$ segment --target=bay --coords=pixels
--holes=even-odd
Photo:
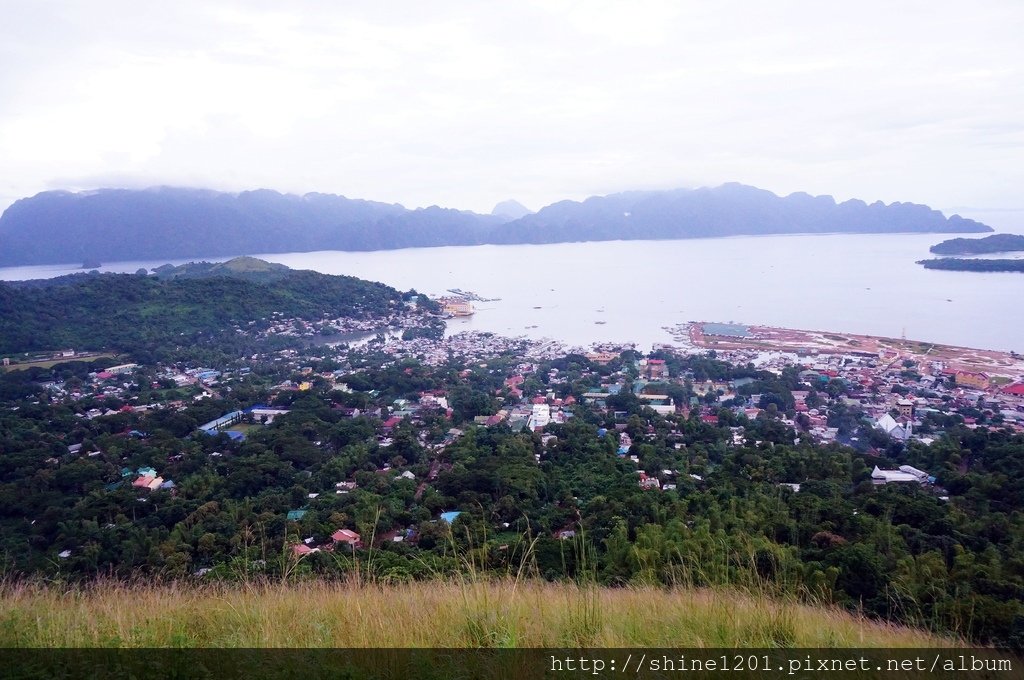
[[[898,337],[988,349],[1024,351],[1024,274],[953,272],[923,269],[916,261],[930,257],[928,247],[947,237],[931,234],[843,235],[792,235],[658,241],[626,241],[497,246],[467,246],[363,252],[333,251],[257,254],[262,259],[300,269],[354,276],[438,296],[450,289],[467,290],[494,301],[477,303],[474,317],[449,321],[449,332],[469,330],[552,339],[584,347],[596,342],[635,342],[643,350],[672,340],[664,327],[695,320],[720,321]],[[0,268],[0,280],[46,278],[81,271],[79,265]],[[128,272],[160,266],[167,261],[106,263],[99,271]]]

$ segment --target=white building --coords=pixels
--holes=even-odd
[[[533,404],[529,424],[532,429],[542,428],[548,424],[551,419],[550,406],[546,404]]]
[[[929,477],[927,473],[911,466],[907,465],[903,465],[897,470],[882,470],[875,466],[871,476],[873,485],[882,485],[890,483],[917,483],[922,484],[927,483]]]

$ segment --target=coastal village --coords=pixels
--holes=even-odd
[[[885,615],[891,593],[946,583],[976,588],[971,604],[995,611],[988,640],[1010,625],[992,589],[1016,587],[1015,499],[1020,499],[1019,451],[1024,431],[1024,375],[1017,356],[887,339],[694,321],[652,346],[610,342],[580,347],[549,340],[461,330],[472,324],[446,324],[457,310],[411,291],[379,300],[370,313],[288,315],[265,305],[259,318],[231,317],[219,330],[122,353],[110,346],[11,355],[0,369],[0,438],[5,546],[14,569],[68,579],[101,574],[154,574],[206,583],[365,577],[378,584],[463,576],[470,567],[494,576],[527,572],[545,581],[576,577],[581,550],[594,550],[601,584],[717,585],[791,581],[817,598]],[[959,602],[963,592],[953,589],[943,602]]]
[[[651,354],[711,354],[721,361],[778,374],[799,367],[798,378],[808,389],[792,391],[794,403],[791,413],[777,412],[773,415],[799,433],[822,442],[836,441],[838,429],[829,425],[829,410],[836,405],[859,408],[875,427],[900,442],[917,441],[926,445],[935,440],[934,416],[959,415],[966,427],[997,426],[1024,433],[1024,361],[994,369],[1000,373],[963,369],[964,362],[935,358],[922,361],[887,349],[879,352],[810,349],[736,343],[736,334],[727,324],[701,324],[704,346],[659,344]],[[501,337],[492,333],[462,332],[439,339],[378,335],[350,349],[355,353],[372,347],[397,362],[412,360],[434,368],[455,359],[471,366],[501,356],[515,356],[524,360],[504,377],[506,388],[500,395],[502,408],[478,422],[492,425],[506,421],[540,430],[549,422],[534,406],[553,408],[558,423],[562,407],[582,402],[602,407],[605,398],[629,386],[657,414],[695,415],[713,424],[722,408],[754,420],[762,415],[758,394],[742,394],[737,390],[753,380],[695,381],[692,375],[671,375],[664,359],[642,357],[633,344],[608,343],[587,348],[566,346],[556,341]],[[79,383],[45,382],[41,385],[56,402],[73,403],[100,398],[125,402],[117,409],[90,408],[78,415],[89,419],[128,412],[184,408],[191,402],[220,396],[234,382],[247,380],[253,366],[195,367],[180,365],[144,367],[128,363],[108,366]],[[340,379],[358,370],[344,363],[330,372],[314,373],[310,365],[331,357],[344,361],[350,346],[325,344],[248,357],[244,363],[272,365],[277,373],[293,376],[270,389],[271,399],[285,391],[330,390],[351,391]],[[619,361],[623,352],[638,356],[611,376],[590,375],[583,378],[600,379],[599,386],[580,394],[555,397],[555,389],[566,384],[555,369],[540,378],[545,389],[527,394],[521,388],[527,376],[535,375],[540,364],[571,355],[582,356],[597,366]],[[369,413],[387,420],[412,416],[422,407],[446,407],[443,394],[422,394],[419,401],[376,405]],[[137,372],[153,377],[152,388],[163,384],[178,398],[146,404],[137,403]],[[316,334],[313,327],[299,319],[278,319],[265,332],[299,337]],[[686,386],[690,399],[683,404],[651,389],[670,384]],[[199,428],[214,431],[229,430],[242,416],[227,414],[224,419]],[[365,321],[343,329],[348,333],[372,333],[379,328]],[[279,411],[253,406],[246,413],[272,421]],[[58,357],[63,360],[88,359],[91,355],[64,349]],[[728,335],[717,337],[706,331],[725,328]]]
[[[355,344],[325,343],[253,355],[231,366],[113,364],[79,379],[42,382],[47,400],[76,407],[78,418],[93,420],[136,416],[156,411],[181,412],[204,400],[220,401],[259,375],[280,377],[260,395],[264,401],[227,412],[195,427],[196,436],[227,436],[229,442],[242,442],[256,428],[268,427],[291,410],[285,404],[304,393],[325,395],[345,418],[369,418],[374,425],[373,446],[385,451],[403,426],[430,455],[418,465],[404,464],[401,456],[379,465],[374,474],[413,485],[418,499],[450,464],[444,451],[471,427],[506,427],[538,434],[543,445],[555,438],[548,430],[573,418],[582,407],[604,415],[616,428],[600,430],[600,436],[615,438],[615,456],[633,462],[639,487],[669,493],[678,487],[679,469],[652,470],[643,458],[643,442],[654,437],[651,423],[637,433],[628,414],[611,403],[631,393],[652,416],[698,419],[703,426],[727,429],[727,445],[761,447],[762,442],[750,437],[747,424],[768,419],[791,431],[795,442],[838,443],[877,457],[896,447],[931,445],[949,423],[1024,432],[1024,373],[1009,358],[997,367],[998,374],[968,369],[941,350],[923,356],[895,351],[889,346],[809,343],[799,331],[788,332],[786,342],[772,342],[772,334],[728,324],[692,324],[680,335],[686,343],[657,345],[646,357],[629,344],[569,348],[557,342],[502,337],[489,333],[463,332],[437,339],[378,333],[379,324],[327,320],[318,326],[299,319],[274,318],[243,332],[301,337],[321,336],[325,325],[335,332],[374,334]],[[376,355],[376,368],[459,366],[462,380],[484,371],[500,386],[493,389],[493,409],[456,424],[446,389],[421,390],[412,398],[382,400],[375,389],[363,393],[357,408],[343,398],[360,392],[349,384],[364,371],[360,356]],[[712,379],[674,370],[673,357],[701,356],[777,376],[794,375],[801,389],[791,389],[789,404],[751,390],[754,378]],[[131,466],[127,455],[113,463],[121,467],[122,480],[109,483],[108,491],[127,484],[144,494],[177,490],[171,469],[185,454],[176,454],[162,464]],[[327,540],[306,536],[292,546],[296,557],[323,550],[362,548],[367,541],[351,526],[338,526]],[[297,526],[322,495],[347,495],[367,481],[357,476],[330,480],[286,514]],[[935,476],[914,466],[873,466],[871,483],[935,485]],[[67,456],[101,458],[108,454],[86,441],[67,442]],[[417,526],[394,526],[374,540],[416,541]],[[551,364],[575,356],[589,367],[570,375]],[[437,512],[436,521],[451,524],[461,512],[456,507]],[[127,428],[123,436],[140,440],[149,437],[143,429]],[[686,475],[699,484],[705,471],[694,465]],[[799,493],[802,479],[792,479],[779,484]],[[77,353],[69,349],[50,359],[74,360]],[[140,391],[163,398],[140,404]],[[570,528],[558,531],[559,538],[571,538],[575,532]],[[683,441],[678,428],[671,428],[668,438]],[[53,456],[47,463],[62,466],[65,457]],[[388,322],[400,328],[409,320],[391,318]],[[58,556],[65,559],[73,553],[64,548]],[[314,370],[328,363],[332,370]]]

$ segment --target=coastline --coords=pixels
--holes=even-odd
[[[798,355],[844,355],[877,356],[879,360],[891,365],[908,359],[919,365],[940,365],[943,371],[967,371],[984,372],[996,378],[1019,379],[1024,373],[1024,356],[1011,352],[964,347],[917,340],[828,331],[796,329],[740,324],[725,324],[703,321],[696,321],[665,328],[673,339],[697,351],[769,351],[794,353]],[[716,327],[726,327],[724,331],[735,335],[725,335]],[[713,327],[710,333],[704,330]]]

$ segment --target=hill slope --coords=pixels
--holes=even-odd
[[[958,216],[947,217],[925,206],[903,203],[887,205],[853,200],[838,204],[830,197],[795,194],[785,197],[735,183],[711,189],[630,192],[590,198],[583,202],[563,201],[522,217],[484,215],[435,207],[410,211],[401,206],[322,194],[286,195],[266,190],[230,194],[194,189],[103,190],[83,193],[47,192],[14,203],[0,218],[0,265],[165,259],[322,250],[369,250],[492,243],[539,243],[629,239],[669,239],[750,234],[810,233],[983,232],[991,228]]]
[[[276,311],[287,317],[319,318],[325,313],[333,317],[364,317],[385,314],[402,299],[399,292],[388,286],[351,277],[292,270],[251,258],[215,265],[207,263],[192,264],[163,271],[163,277],[120,274],[77,274],[49,280],[0,284],[0,354],[70,347],[85,349],[117,348],[126,352],[150,348],[161,343],[187,341],[198,336],[230,333],[233,323],[271,317]]]
[[[392,586],[315,582],[248,587],[217,585],[120,585],[112,582],[72,592],[31,586],[8,586],[0,590],[0,605],[11,625],[0,627],[0,647],[109,647],[111,639],[126,647],[417,647],[440,648],[475,647],[799,647],[927,647],[952,645],[955,641],[921,631],[875,622],[832,608],[820,608],[729,591],[645,588],[593,588],[538,582],[423,582]]]

